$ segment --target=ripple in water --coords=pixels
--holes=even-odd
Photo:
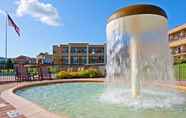
[[[117,104],[129,107],[129,108],[140,109],[152,109],[152,108],[156,109],[160,108],[161,109],[170,109],[170,110],[175,108],[175,107],[180,105],[181,107],[185,102],[185,97],[177,93],[173,92],[172,93],[168,92],[157,92],[150,90],[144,90],[142,91],[140,96],[136,97],[137,98],[132,97],[131,90],[127,89],[124,90],[120,89],[116,89],[114,90],[105,91],[99,99],[101,102],[109,104]],[[182,107],[181,109],[183,109]]]

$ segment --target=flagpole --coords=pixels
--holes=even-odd
[[[5,58],[7,62],[7,47],[8,43],[7,38],[8,38],[7,33],[7,19],[8,21],[7,17],[7,13],[6,11],[6,15],[5,18],[6,16],[5,21],[6,19],[5,24]]]

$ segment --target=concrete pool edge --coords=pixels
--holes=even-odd
[[[10,89],[6,90],[1,93],[1,98],[15,107],[17,111],[18,111],[28,118],[61,118],[61,117],[54,113],[50,112],[44,108],[26,99],[15,94],[16,90],[22,89],[24,88],[36,86],[43,85],[53,84],[62,83],[66,83],[87,82],[104,82],[104,79],[100,79],[101,78],[97,79],[74,79],[56,80],[43,81],[28,83],[18,84],[17,86]],[[65,115],[64,118],[66,118]]]

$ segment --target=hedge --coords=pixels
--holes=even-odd
[[[56,78],[59,79],[63,79],[78,78],[89,78],[102,77],[103,76],[101,72],[99,70],[93,69],[89,69],[87,70],[83,70],[76,72],[71,72],[61,71],[57,73]]]

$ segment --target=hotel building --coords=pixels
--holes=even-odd
[[[53,48],[53,60],[54,64],[67,65],[105,65],[106,63],[106,44],[98,45],[91,44],[85,43],[70,43],[68,44],[62,44],[58,46],[59,45],[54,45]]]
[[[169,46],[171,49],[172,53],[174,57],[174,62],[181,61],[185,61],[186,59],[186,24],[176,27],[173,29],[169,31]]]

